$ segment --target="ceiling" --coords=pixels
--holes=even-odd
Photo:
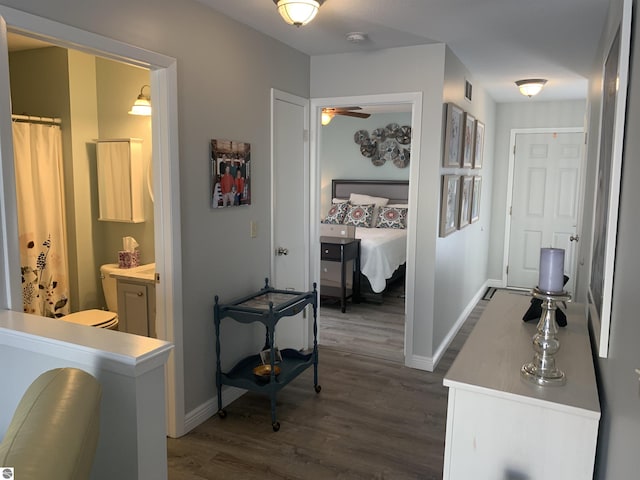
[[[373,50],[438,42],[446,43],[472,74],[471,81],[482,85],[496,102],[533,101],[585,98],[587,93],[587,78],[593,67],[597,47],[607,14],[610,0],[326,0],[315,19],[308,25],[298,28],[287,25],[280,17],[272,0],[197,0],[216,10],[311,56]],[[545,78],[549,80],[542,93],[530,100],[519,94],[513,82],[523,78]],[[350,43],[346,37],[349,32],[365,32],[368,40],[359,44]]]

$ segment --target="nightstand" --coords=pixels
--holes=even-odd
[[[321,296],[334,297],[340,298],[342,312],[346,313],[346,299],[351,298],[354,303],[359,303],[360,279],[360,239],[339,237],[330,237],[324,236],[320,237],[321,245],[321,279],[320,292]],[[351,278],[346,277],[349,272]]]

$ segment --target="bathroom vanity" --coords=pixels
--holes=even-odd
[[[156,315],[155,276],[155,263],[128,269],[120,269],[110,275],[117,280],[117,297],[119,324],[119,331],[150,337],[157,338],[155,319]]]

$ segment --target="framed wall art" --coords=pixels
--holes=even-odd
[[[448,174],[442,176],[441,206],[440,219],[440,237],[445,237],[457,230],[458,203],[459,197],[458,191],[459,181],[460,176],[456,175]]]
[[[461,229],[470,224],[470,217],[473,183],[473,176],[461,176],[460,185],[460,194],[458,220],[458,229]]]
[[[468,113],[465,113],[464,118],[464,127],[462,145],[462,162],[461,164],[462,168],[473,168],[473,158],[475,143],[475,126],[476,120],[474,116]]]
[[[479,214],[481,194],[482,177],[478,175],[473,176],[473,183],[471,200],[470,217],[470,222],[473,223],[477,222],[479,219]]]
[[[452,103],[448,103],[446,107],[445,141],[443,159],[443,167],[459,167],[460,163],[462,143],[464,112],[460,107]]]
[[[473,158],[473,169],[479,169],[482,167],[483,159],[484,143],[484,139],[485,125],[480,121],[476,119],[475,126],[475,136]]]
[[[212,139],[210,146],[211,178],[211,208],[221,208],[237,206],[247,206],[251,204],[251,143]]]

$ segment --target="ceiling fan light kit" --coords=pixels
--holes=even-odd
[[[540,92],[547,82],[547,79],[523,79],[515,82],[519,89],[522,95],[527,96],[530,98],[536,95]]]
[[[285,22],[289,24],[298,27],[307,24],[313,20],[324,0],[273,0],[277,7],[279,13]]]

